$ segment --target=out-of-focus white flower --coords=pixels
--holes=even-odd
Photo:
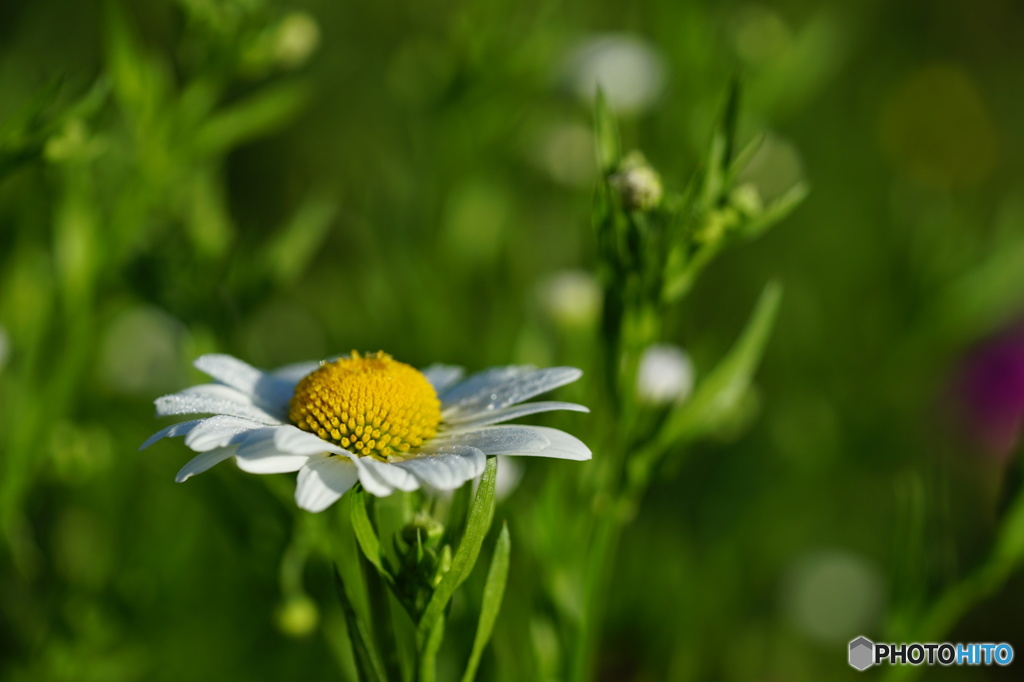
[[[181,382],[180,345],[184,330],[182,324],[160,309],[149,306],[139,306],[124,310],[114,317],[104,331],[101,343],[98,369],[100,381],[110,389],[123,394],[148,394],[169,389]]]
[[[507,458],[502,460],[501,465],[497,468],[495,484],[495,498],[500,501],[506,499],[518,486],[523,476],[523,470],[521,465],[512,459]]]
[[[748,163],[738,175],[737,182],[742,186],[747,183],[757,190],[759,200],[763,203],[776,199],[804,179],[803,160],[796,146],[785,138],[775,134],[768,134],[755,152]]]
[[[627,34],[604,34],[590,37],[574,47],[566,59],[564,69],[570,87],[577,96],[589,103],[594,97],[599,86],[610,107],[620,113],[639,113],[650,108],[664,90],[665,70],[663,60],[657,51],[646,42],[635,36]]]
[[[176,475],[179,483],[233,456],[240,469],[259,474],[298,472],[295,499],[299,507],[315,513],[327,508],[358,482],[367,492],[379,496],[426,487],[450,491],[484,472],[486,455],[523,455],[587,461],[592,453],[581,441],[563,431],[546,427],[499,424],[528,415],[552,410],[589,411],[586,406],[550,401],[527,403],[523,401],[579,379],[583,372],[570,366],[541,369],[519,366],[494,368],[463,379],[461,368],[436,364],[421,372],[381,352],[361,355],[356,353],[330,361],[303,363],[266,373],[228,355],[203,355],[194,365],[217,381],[156,399],[158,415],[209,414],[213,416],[172,425],[153,435],[140,447],[144,448],[165,437],[184,436],[186,445],[198,453]]]
[[[792,36],[790,30],[779,14],[767,7],[759,5],[746,5],[735,15],[732,38],[738,55],[747,62],[753,64],[761,64],[767,62],[783,53],[792,46]]]
[[[842,642],[872,628],[882,611],[884,594],[880,574],[876,567],[860,556],[843,550],[819,550],[800,557],[791,568],[783,587],[784,608],[795,627],[810,638],[827,643]]]
[[[595,146],[593,132],[590,126],[575,122],[561,122],[550,125],[537,134],[533,156],[534,162],[558,182],[568,186],[577,187],[590,186],[597,177],[597,168],[594,150]]]
[[[287,68],[294,68],[302,65],[317,48],[320,38],[320,29],[315,19],[305,12],[292,12],[283,18],[277,27],[274,37],[274,54],[281,65]]]
[[[690,394],[694,380],[694,370],[689,356],[678,346],[667,344],[657,344],[649,347],[644,351],[640,359],[637,375],[637,392],[640,399],[644,402],[656,404],[685,400]]]
[[[567,327],[580,328],[592,326],[597,320],[601,307],[601,288],[596,279],[589,272],[579,269],[570,269],[554,273],[543,280],[538,289],[540,303],[545,313],[557,323]]]

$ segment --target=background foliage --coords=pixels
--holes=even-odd
[[[813,192],[785,224],[715,260],[681,307],[664,339],[687,347],[701,376],[736,338],[766,279],[779,279],[787,292],[745,417],[661,471],[618,551],[597,658],[600,679],[852,679],[844,648],[853,635],[1021,642],[1014,461],[966,428],[956,379],[964,356],[1022,315],[1024,255],[1020,73],[1021,9],[1009,0],[942,2],[773,3],[451,2],[274,4],[251,0],[160,0],[128,4],[44,0],[0,5],[0,680],[327,679],[353,671],[326,561],[306,557],[309,538],[331,534],[330,520],[296,520],[284,476],[266,482],[223,467],[180,487],[171,481],[186,454],[177,442],[134,453],[156,426],[150,400],[199,379],[189,364],[201,352],[225,350],[265,367],[354,349],[383,349],[417,366],[444,361],[474,369],[513,362],[576,364],[594,340],[585,330],[565,335],[543,305],[544,278],[565,267],[593,266],[596,248],[589,225],[595,173],[590,106],[573,88],[573,49],[592,36],[625,31],[654,52],[663,76],[652,102],[619,111],[625,146],[641,148],[668,186],[682,187],[700,164],[732,75],[743,82],[741,137],[769,134],[747,178],[770,198],[804,178]],[[535,514],[540,485],[551,475],[571,481],[573,464],[530,461],[518,490],[497,509],[510,528],[513,550],[506,606],[481,665],[481,679],[544,679],[562,668],[549,603],[530,603],[530,557],[554,540],[573,546],[573,520]],[[934,679],[1009,679],[1012,670],[929,670]],[[463,661],[473,633],[468,629],[441,653]],[[599,428],[577,417],[566,428],[581,435]]]

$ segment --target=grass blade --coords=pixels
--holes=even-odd
[[[485,584],[481,611],[477,630],[468,664],[461,682],[471,682],[475,677],[483,651],[489,640],[502,604],[508,574],[511,548],[507,522],[499,535]]]
[[[469,576],[478,557],[483,540],[489,529],[493,514],[495,482],[497,465],[495,456],[490,456],[471,509],[465,532],[454,556],[450,570],[445,574],[430,600],[418,624],[417,636],[420,641],[426,641],[430,636],[437,621],[442,615],[455,590]]]
[[[383,552],[379,540],[367,513],[365,492],[361,488],[351,493],[351,521],[357,541],[363,553],[381,576],[389,584],[393,584],[393,577],[384,565]]]
[[[366,623],[360,620],[346,591],[339,571],[335,567],[334,576],[335,586],[347,625],[361,680],[365,682],[386,682],[383,666],[379,655],[374,648]]]

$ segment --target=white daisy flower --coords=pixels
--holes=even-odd
[[[358,482],[371,494],[385,497],[396,490],[413,491],[423,486],[444,491],[454,489],[483,472],[486,455],[540,456],[581,461],[591,459],[591,451],[579,439],[554,428],[499,423],[528,415],[553,410],[590,411],[582,405],[551,401],[519,403],[578,379],[583,372],[570,366],[542,369],[520,366],[494,368],[462,379],[462,368],[437,364],[421,372],[383,353],[353,354],[330,361],[302,363],[266,373],[228,355],[214,354],[199,357],[194,365],[217,382],[195,386],[155,400],[158,415],[214,414],[210,417],[174,424],[154,434],[139,449],[145,448],[165,437],[184,436],[185,445],[200,454],[188,462],[175,477],[179,483],[233,456],[241,470],[259,474],[298,472],[295,499],[299,507],[316,513],[326,509]]]

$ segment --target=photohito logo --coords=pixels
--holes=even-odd
[[[862,671],[874,665],[885,663],[892,665],[985,665],[994,665],[1005,666],[1010,664],[1014,657],[1013,647],[1006,643],[911,643],[905,644],[883,643],[875,643],[862,636],[849,642],[849,664],[857,670]]]

